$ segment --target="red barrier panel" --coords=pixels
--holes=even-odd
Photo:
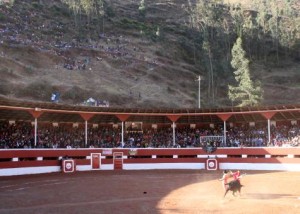
[[[73,160],[63,160],[62,163],[62,171],[65,173],[71,173],[76,171],[75,161]]]
[[[218,164],[218,163],[217,159],[207,159],[206,164],[206,169],[209,170],[215,170],[219,169]]]

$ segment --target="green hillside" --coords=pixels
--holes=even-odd
[[[231,0],[218,1],[153,0],[125,0],[121,1],[113,0],[57,0],[53,1],[41,0],[0,1],[0,70],[1,74],[0,95],[13,99],[49,102],[52,92],[60,92],[60,103],[77,105],[91,97],[109,101],[110,106],[119,107],[163,108],[197,108],[199,87],[198,76],[201,76],[201,107],[210,108],[237,105],[228,98],[228,85],[236,85],[231,61],[232,59],[231,50],[237,38],[241,37],[243,41],[243,48],[249,61],[251,80],[255,82],[260,80],[263,93],[263,98],[260,105],[286,104],[300,103],[300,3],[296,0],[243,1]]]

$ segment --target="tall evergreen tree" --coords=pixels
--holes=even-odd
[[[235,69],[234,73],[238,86],[229,85],[229,89],[228,94],[230,100],[234,102],[238,103],[238,106],[254,106],[259,104],[262,98],[262,90],[259,82],[255,83],[251,80],[250,75],[249,61],[246,57],[246,54],[242,46],[242,39],[239,37],[234,45],[232,49],[232,57],[231,66]]]

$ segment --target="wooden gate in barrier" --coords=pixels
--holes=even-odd
[[[113,162],[114,168],[115,170],[119,169],[123,169],[123,152],[114,152],[113,155]]]
[[[101,167],[101,153],[91,153],[91,164],[92,170],[99,170]]]

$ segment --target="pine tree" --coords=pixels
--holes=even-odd
[[[229,89],[228,94],[230,100],[238,103],[238,106],[254,106],[259,104],[262,98],[262,90],[259,82],[254,84],[250,77],[249,61],[245,56],[246,54],[242,46],[242,39],[239,37],[234,45],[232,49],[232,59],[231,64],[234,70],[235,69],[234,73],[238,86],[229,85]]]

